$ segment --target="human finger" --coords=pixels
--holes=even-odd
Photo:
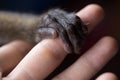
[[[106,64],[116,53],[118,49],[118,47],[117,43],[115,39],[111,37],[105,37],[103,38],[95,45],[89,50],[85,53],[72,65],[64,71],[58,75],[58,76],[53,79],[54,80],[90,80],[90,78],[91,78]]]
[[[96,25],[99,24],[104,17],[104,11],[101,6],[99,6],[96,4],[91,4],[87,6],[77,13],[76,15],[80,17],[85,24],[87,27],[88,25],[88,29],[90,33]]]
[[[2,46],[1,48],[0,46],[0,67],[2,71],[3,76],[4,75],[10,72],[19,62],[28,52],[33,46],[29,43],[24,41],[19,40],[15,40],[17,41],[14,41]]]
[[[55,40],[47,39],[45,40],[44,40],[31,50],[27,55],[20,63],[8,76],[9,78],[11,77],[15,79],[15,80],[19,79],[24,80],[29,80],[31,78],[34,80],[42,80],[52,72],[61,62],[65,57],[67,55],[65,51],[64,52],[63,43],[58,39],[53,39]],[[95,17],[96,19],[95,15],[98,16],[98,15],[97,10],[98,8],[101,12],[103,11],[103,9],[99,7],[97,6],[99,5],[92,6],[94,5],[89,5],[93,7],[91,8],[93,9],[89,10],[90,8],[88,6],[85,8],[83,8],[89,11],[89,12],[85,13],[89,15],[89,13],[95,13],[97,14],[91,14],[89,17],[88,15],[86,19],[90,19],[91,17],[91,15],[94,15],[94,19]],[[85,20],[81,17],[84,16],[86,15],[82,15],[80,16],[78,12],[77,14],[83,21]],[[101,16],[97,17],[98,19],[96,20],[102,19],[100,18],[104,15],[103,14],[102,12]],[[97,24],[91,21],[90,25],[91,23]],[[88,27],[89,29],[89,24]],[[14,76],[15,75],[17,76]]]

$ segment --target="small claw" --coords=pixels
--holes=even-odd
[[[48,27],[41,27],[43,28],[39,28],[36,32],[36,37],[35,41],[38,42],[42,41],[41,40],[50,38],[53,39],[57,37],[58,35],[55,29]]]

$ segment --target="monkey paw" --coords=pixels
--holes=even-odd
[[[41,23],[38,28],[39,28],[38,31],[38,35],[41,34],[41,37],[42,39],[47,38],[54,38],[58,37],[62,40],[64,44],[64,48],[67,53],[76,53],[76,54],[80,53],[81,49],[82,44],[83,46],[84,40],[86,37],[88,31],[87,28],[78,16],[75,15],[75,13],[69,13],[60,9],[53,9],[49,11],[48,12],[43,18]]]

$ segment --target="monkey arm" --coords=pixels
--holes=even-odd
[[[14,13],[10,12],[0,12],[0,43],[4,43],[17,39],[28,40],[26,41],[34,42],[34,31],[36,28],[36,27],[39,23],[41,18],[39,18],[41,17],[37,15],[27,14]]]

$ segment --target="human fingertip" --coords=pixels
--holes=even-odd
[[[86,24],[90,32],[98,23],[102,22],[101,21],[104,17],[105,13],[103,8],[101,8],[103,7],[97,4],[90,4],[88,5],[77,13],[75,14],[80,17],[85,24],[85,26]]]
[[[78,17],[80,12],[80,15],[82,11],[86,11],[89,10],[87,11],[93,10],[99,14],[101,18],[104,18],[105,12],[102,6],[98,4],[90,4],[86,6],[81,10],[77,13]],[[84,14],[86,14],[85,12]]]
[[[91,9],[93,9],[94,8],[97,13],[101,18],[101,20],[104,18],[105,14],[104,8],[100,5],[98,4],[91,4],[87,6],[85,6]]]
[[[106,36],[104,37],[103,37],[101,41],[109,43],[108,44],[108,46],[111,51],[116,51],[113,53],[117,53],[118,49],[119,49],[118,42],[114,37],[110,36]]]
[[[97,78],[96,80],[118,80],[118,78],[115,74],[110,72],[105,72],[107,73],[104,73]]]
[[[102,6],[98,4],[93,4],[95,3],[91,4],[90,4],[85,7],[94,8],[92,7],[97,8],[95,9],[103,13],[104,15],[104,10]]]

